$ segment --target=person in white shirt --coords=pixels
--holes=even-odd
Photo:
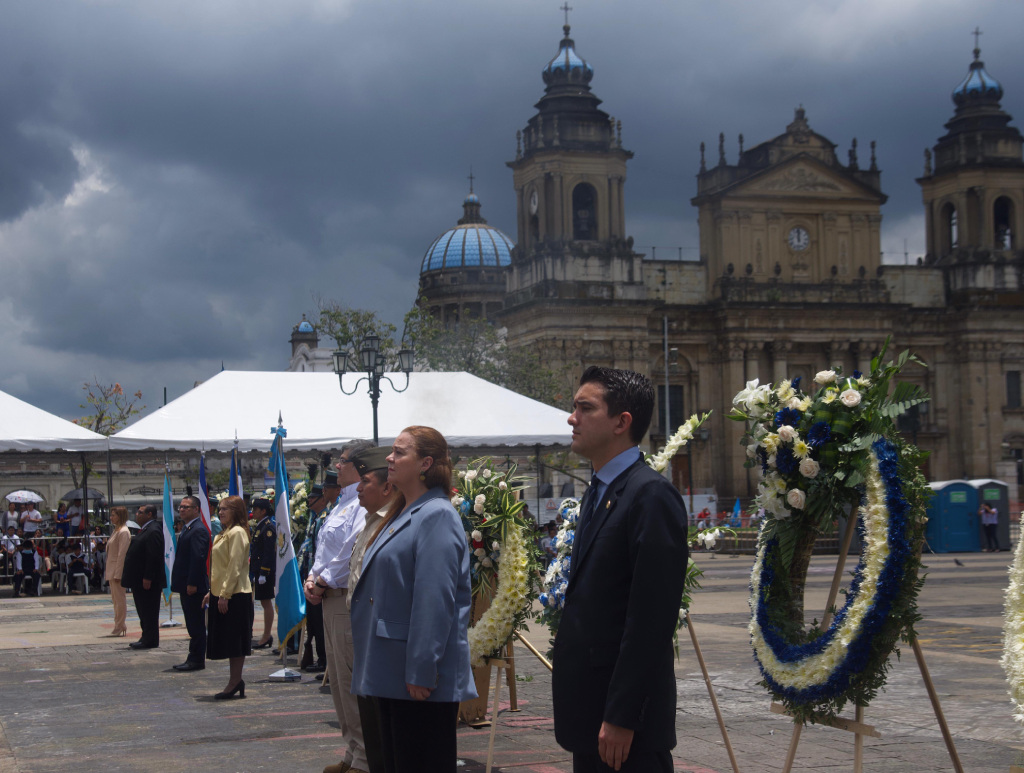
[[[42,516],[33,503],[29,503],[21,515],[21,523],[23,532],[27,538],[33,537],[35,533],[41,526]]]
[[[82,500],[77,498],[73,500],[71,507],[68,508],[67,513],[70,518],[71,533],[73,536],[82,533],[82,517],[83,515]]]
[[[15,524],[11,523],[7,527],[3,536],[0,540],[0,562],[3,566],[3,575],[13,578],[15,570],[15,556],[22,540],[17,536]]]
[[[318,534],[315,558],[304,586],[304,594],[310,604],[317,605],[322,603],[329,679],[332,697],[343,736],[344,757],[339,764],[325,767],[323,773],[366,773],[368,766],[357,699],[351,692],[353,658],[350,613],[346,602],[352,549],[365,523],[365,512],[356,497],[360,476],[350,457],[361,450],[374,447],[369,441],[353,441],[344,448],[337,465],[338,483],[343,487],[337,503]]]

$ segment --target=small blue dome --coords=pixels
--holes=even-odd
[[[298,332],[307,333],[311,333],[315,331],[311,323],[305,320],[303,320],[298,327]]]
[[[574,42],[569,36],[570,29],[568,24],[563,27],[564,37],[560,42],[559,51],[543,70],[542,75],[545,82],[550,84],[556,81],[564,81],[588,83],[593,76],[593,68],[575,52]]]
[[[503,267],[511,265],[511,253],[515,243],[501,231],[483,223],[469,223],[450,229],[436,239],[425,252],[421,267],[421,273],[437,270],[481,266]]]
[[[976,48],[974,52],[974,60],[971,64],[967,75],[964,79],[954,90],[952,95],[954,102],[958,105],[978,101],[999,101],[1003,95],[1003,90],[1001,85],[998,81],[988,74],[979,58],[981,50]]]
[[[470,193],[464,200],[464,204],[479,204],[480,200],[474,193]]]

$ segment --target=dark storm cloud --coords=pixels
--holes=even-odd
[[[0,378],[0,387],[63,415],[76,415],[80,382],[93,377],[143,389],[152,407],[166,385],[172,398],[221,367],[277,370],[285,367],[290,330],[317,295],[379,311],[397,325],[414,298],[421,256],[431,241],[459,218],[471,163],[486,219],[516,238],[511,173],[504,164],[515,155],[515,132],[524,126],[543,91],[540,69],[557,51],[563,21],[556,2],[528,0],[514,4],[457,2],[391,4],[336,0],[184,0],[178,3],[54,2],[0,4],[0,326],[0,359],[13,364]],[[844,162],[852,137],[859,139],[861,165],[867,165],[873,138],[889,202],[883,210],[883,249],[923,251],[920,194],[914,179],[953,109],[948,94],[967,70],[975,24],[986,30],[981,47],[990,72],[1005,83],[1005,109],[1020,113],[1024,57],[1011,34],[1024,20],[1022,4],[944,0],[724,2],[686,5],[641,1],[579,3],[572,20],[577,49],[596,69],[592,88],[623,126],[623,143],[635,153],[627,189],[627,227],[642,252],[696,257],[696,213],[690,204],[703,140],[709,165],[717,162],[719,132],[726,134],[726,158],[734,162],[740,132],[748,148],[782,133],[801,103],[814,130],[831,138]]]

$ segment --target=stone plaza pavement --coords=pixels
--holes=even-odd
[[[138,635],[137,618],[129,614],[129,639],[109,639],[113,611],[107,595],[12,598],[7,585],[0,592],[0,773],[92,773],[206,771],[318,771],[339,758],[340,735],[328,692],[308,674],[298,683],[270,683],[266,678],[277,666],[266,650],[246,661],[247,700],[215,702],[210,697],[227,683],[227,663],[210,663],[205,671],[182,674],[170,670],[186,653],[184,629],[164,629],[160,649],[136,652],[125,646]],[[976,773],[1004,773],[1024,759],[1024,730],[1012,722],[1004,677],[1000,668],[1002,599],[1010,553],[957,555],[924,557],[930,573],[921,598],[921,642],[965,771]],[[752,558],[697,555],[706,577],[692,609],[694,627],[714,684],[741,771],[781,770],[793,725],[784,717],[772,714],[751,656],[746,632],[748,576]],[[904,647],[902,661],[894,661],[887,689],[865,713],[865,722],[875,726],[883,738],[865,740],[864,771],[929,771],[952,770],[912,652]],[[505,688],[495,747],[495,770],[543,773],[572,770],[569,756],[554,743],[549,673],[526,649],[516,646],[518,712],[510,712]],[[679,697],[675,769],[692,773],[724,773],[731,768],[688,635],[682,636],[677,671]],[[833,728],[809,726],[803,733],[793,770],[852,771],[853,735]],[[482,771],[486,761],[489,730],[459,726],[459,749],[464,771]],[[808,612],[823,607],[836,557],[815,557],[808,580]],[[547,636],[536,626],[527,638],[545,650]]]

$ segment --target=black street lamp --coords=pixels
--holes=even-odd
[[[339,384],[343,393],[347,395],[354,394],[360,382],[365,379],[368,383],[373,415],[373,439],[376,446],[378,442],[378,405],[380,394],[380,381],[387,381],[397,393],[404,392],[408,387],[410,374],[413,370],[414,354],[411,349],[403,349],[398,352],[398,367],[406,376],[405,385],[400,389],[396,387],[389,377],[385,376],[386,357],[380,350],[380,337],[371,333],[364,337],[359,350],[358,364],[355,356],[348,351],[340,349],[332,352],[334,370],[339,378]],[[366,374],[357,380],[351,391],[345,390],[343,377],[351,368],[351,372]]]
[[[688,516],[693,517],[694,500],[693,487],[693,472],[692,468],[693,460],[693,443],[691,442],[687,447],[688,462],[687,466],[688,476],[688,484],[690,499]],[[707,427],[702,425],[698,430],[693,440],[698,440],[702,443],[707,441],[710,436],[710,431]]]

